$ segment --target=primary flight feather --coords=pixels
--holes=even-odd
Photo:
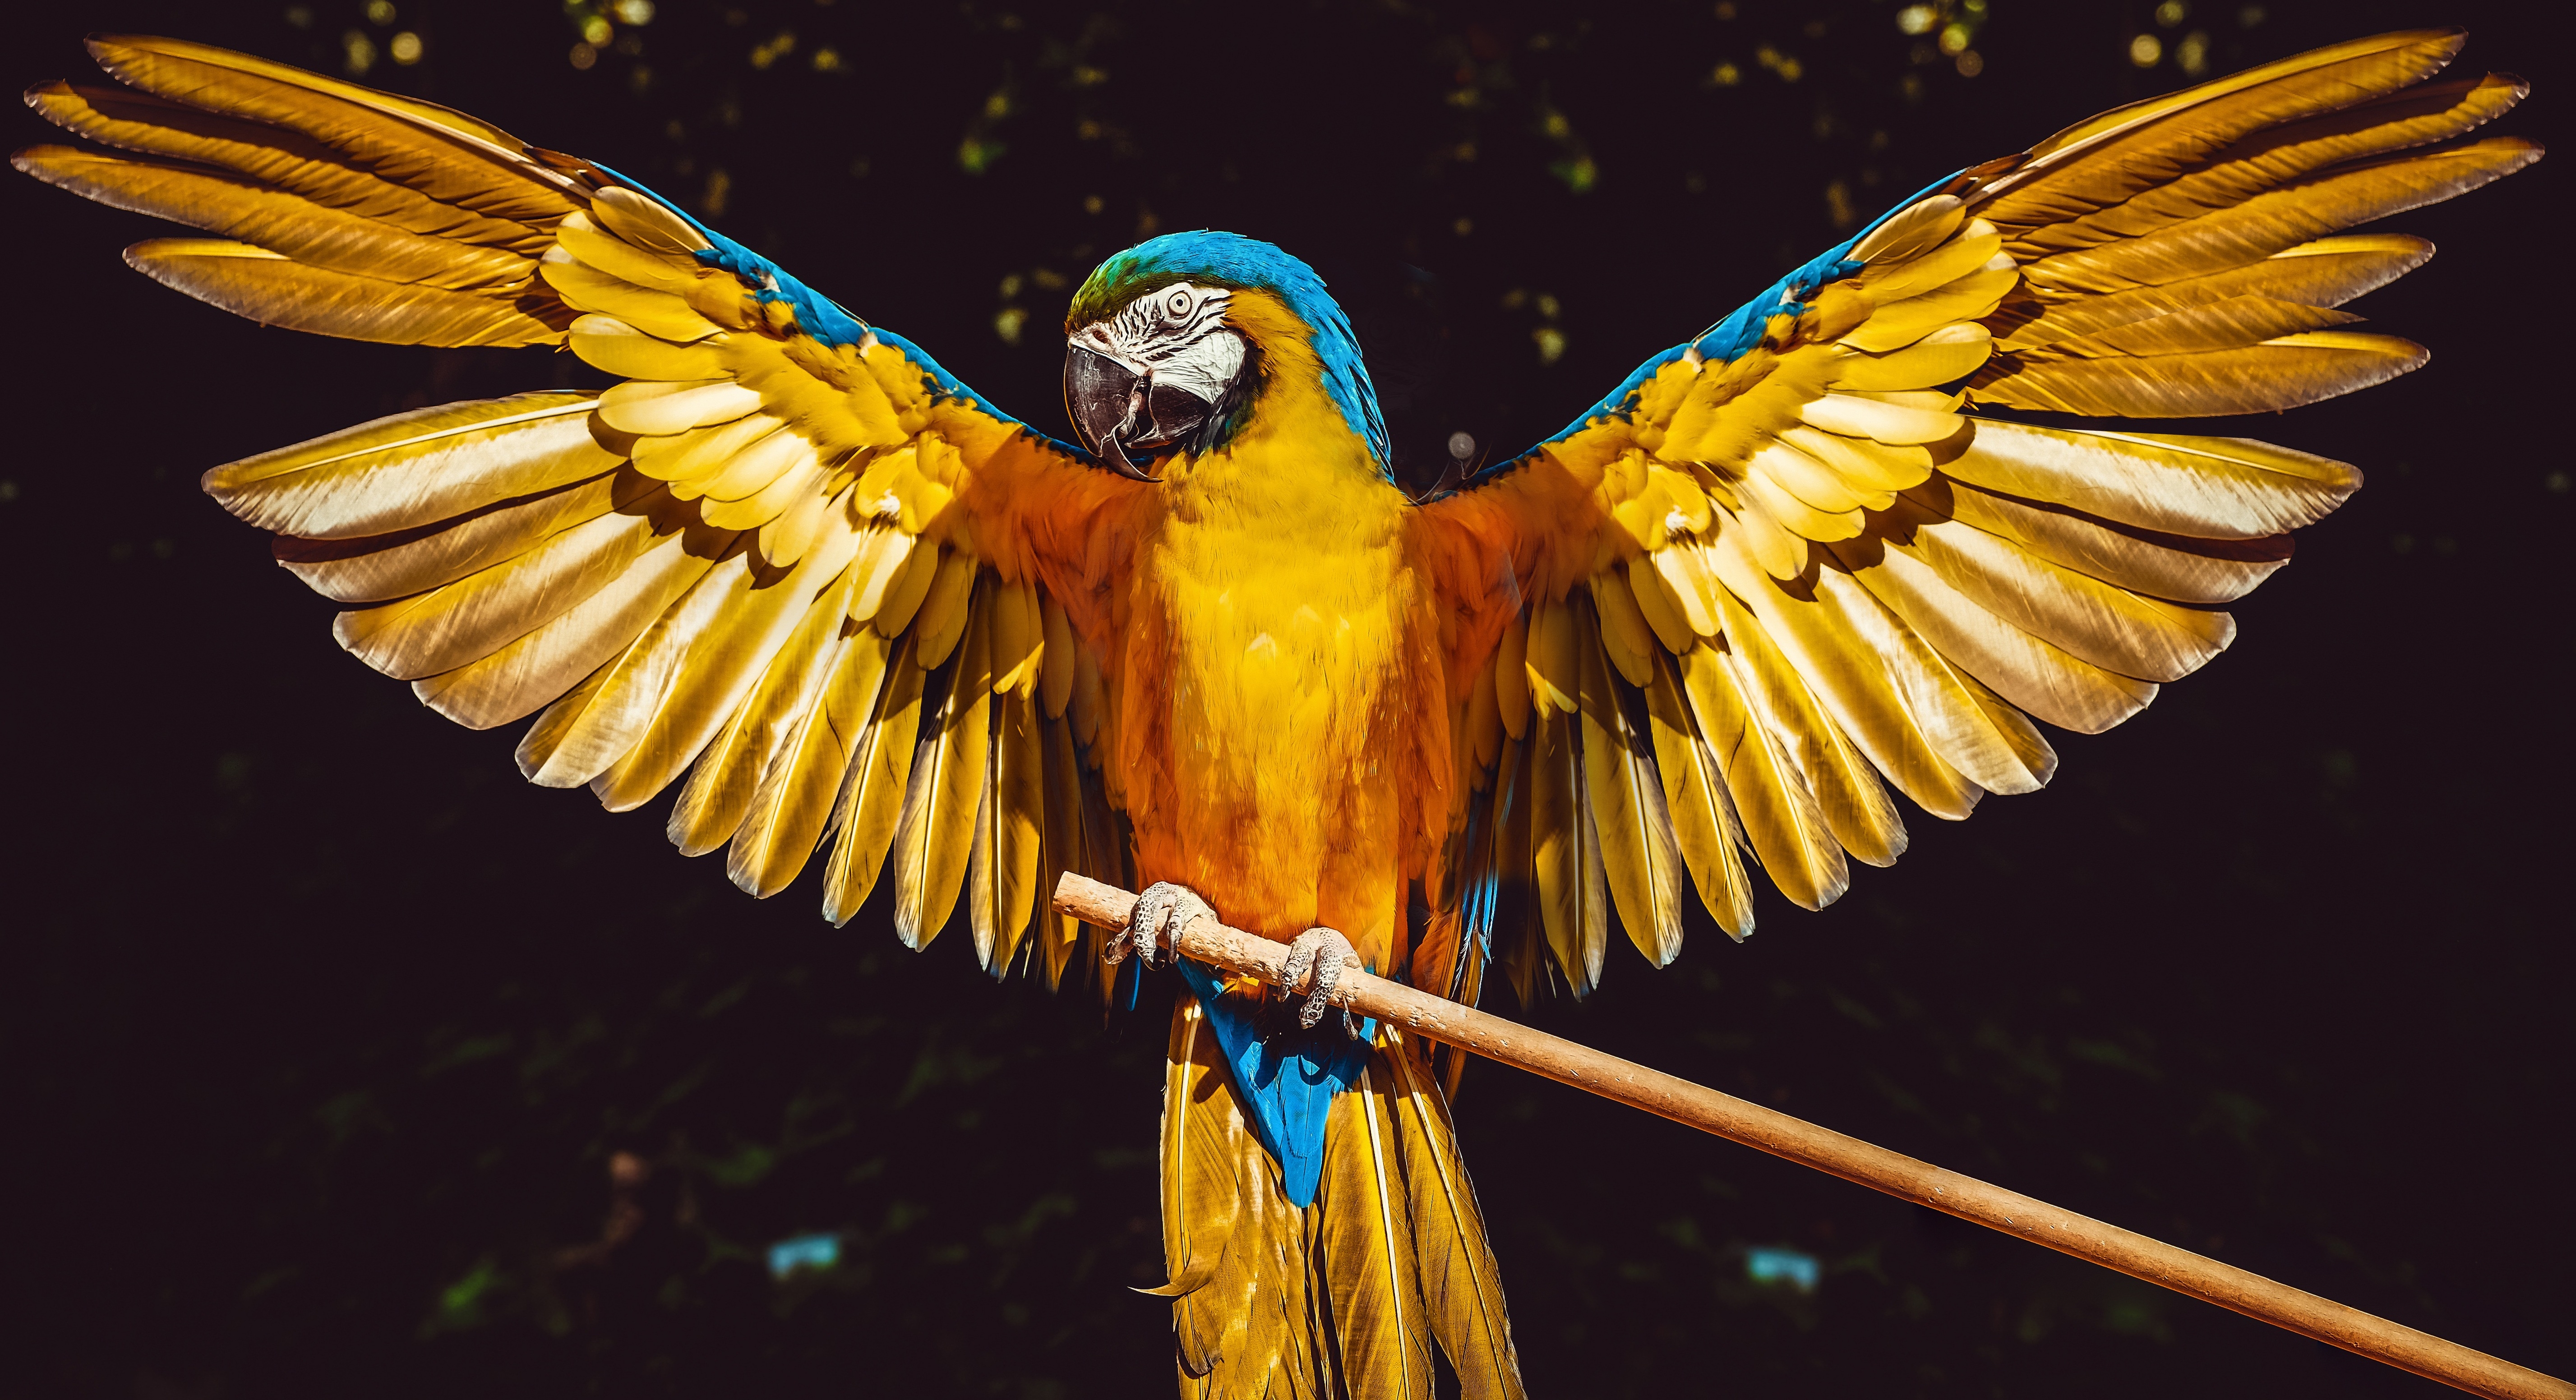
[[[621,384],[419,409],[210,471],[207,491],[276,538],[279,562],[339,603],[341,644],[470,727],[525,720],[521,771],[627,810],[678,784],[669,834],[766,897],[824,852],[825,914],[844,922],[886,885],[898,935],[919,948],[961,916],[993,975],[1160,958],[1168,931],[1203,909],[1287,942],[1327,987],[1352,962],[1472,1002],[1496,965],[1525,999],[1553,981],[1583,996],[1605,975],[1613,924],[1655,965],[1676,957],[1691,896],[1732,936],[1751,932],[1754,872],[1811,909],[1906,848],[1892,789],[1942,818],[2048,781],[2057,760],[2037,724],[2102,731],[2230,644],[2229,604],[2288,559],[2288,537],[2358,488],[2352,467],[2250,440],[2053,425],[2064,417],[2189,418],[2285,409],[2381,382],[2426,358],[2339,308],[2431,256],[2423,240],[2347,228],[2477,187],[2539,157],[2532,142],[2470,135],[2524,95],[2508,76],[2434,82],[2463,36],[2423,30],[2349,42],[2119,109],[1939,182],[1636,372],[1555,437],[1418,502],[1401,493],[1359,343],[1318,277],[1279,248],[1228,233],[1170,234],[1112,257],[1076,293],[1065,329],[1073,446],[999,413],[905,339],[868,323],[609,168],[535,147],[463,114],[198,44],[114,36],[89,47],[121,87],[39,86],[29,105],[95,145],[21,150],[17,167],[79,194],[213,234],[136,243],[128,263],[181,291],[265,323],[390,344],[564,346]],[[1163,1151],[1164,1236],[1183,1393],[1429,1395],[1436,1348],[1471,1396],[1521,1393],[1497,1270],[1447,1116],[1457,1065],[1389,1026],[1326,1024],[1187,963],[1171,1030]],[[1132,929],[1103,941],[1045,906],[1064,870],[1149,886]]]

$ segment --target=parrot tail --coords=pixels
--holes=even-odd
[[[1465,1398],[1524,1396],[1497,1267],[1425,1044],[1380,1026],[1352,1087],[1330,1096],[1319,1187],[1309,1207],[1291,1205],[1280,1166],[1255,1135],[1199,998],[1184,995],[1175,1011],[1169,1046],[1162,1137],[1162,1211],[1168,1283],[1149,1292],[1172,1298],[1179,1380],[1183,1397],[1304,1396],[1431,1397],[1435,1350],[1444,1355]]]

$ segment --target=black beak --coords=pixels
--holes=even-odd
[[[1068,346],[1064,378],[1066,409],[1084,446],[1121,474],[1141,482],[1160,480],[1137,467],[1126,455],[1125,446],[1152,436],[1148,399],[1149,381],[1103,355],[1079,346]]]

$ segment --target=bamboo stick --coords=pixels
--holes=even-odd
[[[1343,971],[1332,1002],[1407,1030],[2215,1304],[2335,1346],[2495,1400],[2576,1400],[2576,1385],[2155,1240],[1568,1041],[1355,969]],[[1180,931],[1174,941],[1183,954],[1204,963],[1279,985],[1286,945],[1202,917]],[[1056,910],[1102,927],[1124,928],[1136,898],[1131,893],[1067,872],[1053,895]]]

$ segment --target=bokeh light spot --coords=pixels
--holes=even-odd
[[[1787,1247],[1761,1247],[1747,1250],[1745,1256],[1746,1277],[1754,1283],[1789,1287],[1801,1293],[1813,1293],[1820,1280],[1821,1270],[1820,1261],[1813,1255]]]

